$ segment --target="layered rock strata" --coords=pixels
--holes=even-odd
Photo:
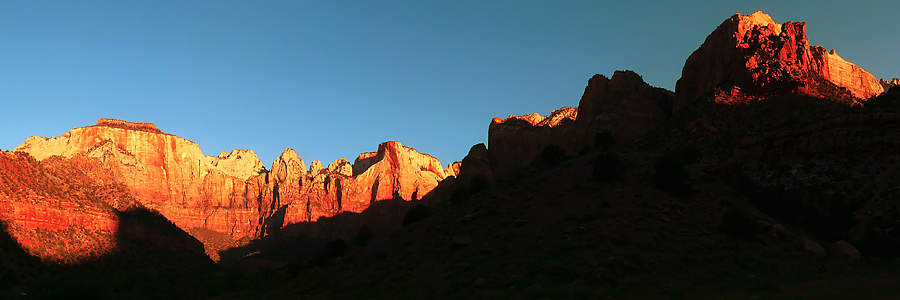
[[[216,157],[203,155],[196,143],[159,131],[153,124],[101,119],[97,125],[73,129],[59,137],[48,138],[33,136],[15,149],[42,160],[55,156],[72,157],[81,155],[98,159],[128,190],[143,205],[160,213],[184,230],[204,228],[228,235],[235,239],[251,238],[276,231],[289,223],[311,222],[343,212],[362,212],[374,202],[388,199],[419,200],[434,189],[442,179],[459,171],[459,165],[445,172],[437,159],[396,142],[386,142],[379,145],[378,151],[361,154],[352,165],[343,157],[325,167],[318,161],[311,162],[309,170],[293,149],[287,149],[273,162],[272,171],[267,171],[252,150],[234,150]]]
[[[199,254],[203,251],[202,244],[182,231],[173,228],[166,222],[160,222],[153,217],[162,218],[145,211],[119,184],[111,172],[104,168],[98,160],[80,155],[69,159],[56,156],[38,162],[25,153],[0,152],[0,216],[6,232],[28,253],[45,261],[64,264],[81,263],[97,259],[110,254],[133,254],[121,252],[132,248],[126,245],[135,242],[150,242],[154,246],[170,251]]]
[[[114,173],[116,178],[145,206],[158,211],[182,229],[204,227],[236,237],[254,236],[259,233],[260,206],[259,195],[266,184],[250,177],[254,172],[249,169],[241,170],[241,166],[261,166],[257,157],[250,151],[232,151],[232,155],[213,157],[204,156],[197,144],[185,139],[158,131],[154,125],[145,123],[132,123],[119,120],[101,119],[96,125],[73,129],[61,136],[50,138],[32,136],[14,150],[25,152],[40,160],[56,155],[68,158],[81,154],[98,158]]]

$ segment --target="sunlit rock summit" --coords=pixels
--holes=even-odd
[[[751,93],[775,93],[807,95],[817,97],[827,96],[829,86],[844,88],[856,99],[866,99],[884,92],[884,88],[875,77],[860,67],[842,58],[833,50],[829,51],[819,46],[811,46],[806,34],[806,24],[802,22],[777,24],[768,14],[758,11],[748,16],[737,14],[726,20],[707,37],[705,41],[685,62],[681,77],[676,86],[677,99],[674,105],[674,111],[680,110],[720,85],[730,85]]]

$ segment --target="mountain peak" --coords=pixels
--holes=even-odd
[[[767,27],[773,30],[777,36],[781,34],[782,25],[778,23],[774,22],[771,16],[761,11],[757,11],[750,15],[744,16],[743,17],[740,13],[736,13],[733,18],[736,17],[739,21],[739,27],[738,33],[745,33],[756,26],[761,27]]]
[[[775,23],[768,14],[758,11],[748,16],[737,14],[726,20],[713,31],[699,48],[686,60],[681,77],[676,85],[677,100],[674,105],[674,111],[680,110],[705,95],[716,86],[727,84],[755,94],[792,94],[826,98],[841,98],[834,93],[842,94],[846,88],[852,98],[867,99],[883,92],[883,87],[869,72],[837,55],[835,51],[829,51],[819,46],[811,46],[805,31],[806,23],[800,22]]]

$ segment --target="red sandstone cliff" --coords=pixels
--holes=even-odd
[[[423,154],[398,142],[386,142],[379,145],[377,152],[361,153],[352,166],[346,159],[339,159],[324,169],[318,161],[314,161],[309,171],[305,170],[303,162],[293,149],[286,149],[283,153],[273,164],[272,171],[268,175],[268,190],[262,197],[262,203],[270,203],[266,212],[266,224],[268,232],[279,229],[285,225],[302,222],[314,222],[322,217],[330,217],[342,212],[361,212],[377,201],[399,198],[408,201],[420,200],[429,193],[446,177],[439,161],[430,155]]]
[[[95,158],[144,206],[158,211],[182,229],[189,230],[204,228],[230,236],[234,239],[251,238],[275,231],[288,224],[302,222],[313,222],[322,217],[330,217],[342,212],[361,212],[375,202],[388,199],[419,200],[434,189],[442,179],[459,171],[459,163],[446,173],[437,159],[396,142],[386,142],[379,145],[378,152],[362,153],[352,166],[346,159],[339,159],[326,167],[314,160],[307,171],[304,161],[290,148],[272,163],[272,171],[267,172],[252,150],[234,150],[215,157],[203,155],[198,145],[185,139],[159,131],[153,124],[101,119],[96,126],[76,128],[59,137],[48,138],[33,136],[15,149],[32,155],[38,160],[46,160],[58,156],[69,158],[79,156]]]
[[[687,59],[676,88],[677,99],[673,107],[674,111],[679,111],[721,84],[733,85],[747,92],[786,93],[823,97],[823,85],[831,85],[847,89],[853,97],[863,100],[884,92],[883,87],[870,73],[838,56],[833,50],[829,52],[818,46],[810,46],[805,30],[806,24],[787,22],[783,24],[775,23],[770,16],[759,11],[747,16],[737,14],[726,20],[708,36],[702,45]]]
[[[116,180],[112,173],[96,159],[78,155],[69,159],[58,156],[51,157],[39,162],[27,154],[22,153],[0,152],[0,217],[6,230],[26,252],[45,261],[67,264],[84,262],[112,254],[119,254],[132,248],[122,245],[137,241],[149,242],[153,245],[170,251],[185,251],[198,255],[203,252],[202,244],[185,233],[154,220],[154,214],[141,207]]]
[[[262,171],[262,165],[252,151],[233,151],[231,155],[216,157],[204,156],[197,144],[182,138],[159,131],[154,125],[145,123],[133,123],[117,120],[101,119],[97,125],[73,129],[59,137],[48,138],[32,136],[14,150],[29,153],[40,161],[54,155],[70,157],[80,154],[98,158],[108,167],[137,200],[147,207],[158,211],[182,229],[202,227],[228,234],[236,238],[256,236],[259,232],[260,205],[258,196],[264,184],[252,179],[248,180],[248,176]]]

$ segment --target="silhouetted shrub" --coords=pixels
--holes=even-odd
[[[411,224],[424,219],[428,217],[430,213],[429,209],[421,204],[417,204],[417,205],[410,209],[404,216],[402,226],[406,227]]]
[[[673,196],[679,197],[688,195],[694,192],[693,188],[687,183],[688,173],[686,169],[684,160],[680,157],[671,153],[667,153],[658,158],[654,165],[655,171],[653,175],[652,182],[653,186]]]
[[[719,231],[732,237],[742,239],[746,239],[754,236],[759,231],[757,223],[746,213],[744,211],[736,209],[732,209],[726,212],[718,228]]]
[[[374,236],[372,229],[367,225],[363,225],[357,232],[354,238],[356,245],[361,247],[367,245]]]
[[[551,144],[544,148],[540,156],[541,161],[547,164],[555,164],[559,162],[563,159],[565,155],[565,151],[559,145]]]
[[[592,162],[593,172],[592,172],[594,179],[602,183],[609,183],[623,180],[626,169],[624,164],[620,158],[613,152],[601,152]]]
[[[609,151],[612,147],[614,143],[614,139],[612,135],[609,131],[604,131],[596,134],[594,138],[594,149],[601,151]]]

